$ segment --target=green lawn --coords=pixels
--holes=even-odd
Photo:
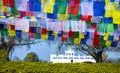
[[[58,63],[60,64],[45,63],[33,62],[19,62],[15,61],[17,62],[0,62],[0,73],[120,73],[120,64],[84,64],[76,63],[62,64]]]

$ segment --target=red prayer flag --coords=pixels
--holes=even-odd
[[[14,6],[14,0],[3,0],[3,6],[7,6],[13,8],[14,8],[15,4]]]
[[[96,28],[97,27],[97,23],[96,25],[95,23],[91,25],[92,28]]]
[[[62,42],[68,42],[68,38],[66,37],[62,37]]]
[[[96,30],[94,33],[94,38],[93,45],[95,46],[99,46],[100,42],[99,36],[100,38],[100,36]]]
[[[46,28],[42,28],[42,34],[47,34],[47,29]]]
[[[29,38],[34,38],[34,33],[29,33],[29,37],[28,35]]]
[[[79,11],[79,5],[80,1],[78,0],[68,0],[68,13],[71,14],[76,14],[77,15]]]
[[[82,15],[81,20],[85,21],[90,22],[92,18],[92,16],[83,16]]]
[[[10,25],[10,30],[15,30],[15,25]]]
[[[70,30],[69,33],[69,38],[74,38],[74,32]]]

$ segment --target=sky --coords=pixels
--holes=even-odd
[[[20,47],[16,47],[12,54],[12,57],[10,57],[13,61],[14,57],[17,57],[21,60],[23,60],[28,53],[33,52],[34,52],[38,55],[39,59],[50,61],[50,55],[54,50],[54,53],[57,47],[57,45],[52,43],[51,46],[44,42],[40,42],[42,43],[39,43],[35,44],[30,46],[32,47],[29,48],[25,46]],[[120,54],[115,52],[109,52],[108,55],[109,58],[114,58],[112,59],[119,58],[120,58]],[[65,49],[68,47],[64,47]],[[77,52],[75,53],[79,53],[81,52]],[[64,49],[63,51],[65,51]]]

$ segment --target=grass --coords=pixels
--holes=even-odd
[[[86,64],[82,63],[84,64],[76,63],[72,63],[62,64],[60,63],[56,64],[45,62],[42,63],[38,62],[25,62],[17,61],[7,62],[3,61],[5,62],[0,62],[0,73],[120,73],[120,64],[106,64],[104,63],[100,64],[102,63],[96,64]]]

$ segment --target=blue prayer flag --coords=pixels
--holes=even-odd
[[[114,41],[111,43],[111,47],[116,47],[118,42],[116,41]]]
[[[109,18],[103,18],[104,23],[113,23],[113,18],[111,17]]]
[[[105,14],[105,2],[101,1],[102,2],[98,2],[94,1],[93,7],[94,11],[94,16],[104,16]]]
[[[16,37],[21,38],[22,36],[22,31],[20,30],[16,30]]]

